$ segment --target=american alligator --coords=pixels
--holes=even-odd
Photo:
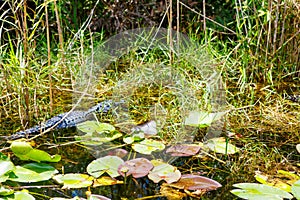
[[[297,102],[300,103],[300,95],[289,95],[288,94],[287,99],[297,103]]]
[[[48,129],[53,127],[55,129],[61,129],[74,127],[79,123],[83,122],[89,119],[92,113],[106,113],[115,105],[117,105],[121,102],[112,102],[111,100],[107,100],[99,103],[86,111],[74,111],[60,114],[51,118],[44,123],[40,125],[37,125],[26,130],[17,132],[13,135],[9,137],[14,139],[24,137],[31,134],[35,134],[43,132]]]

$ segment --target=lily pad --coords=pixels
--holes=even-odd
[[[170,186],[175,187],[179,189],[191,190],[195,190],[208,191],[215,190],[220,187],[222,187],[222,185],[216,181],[206,177],[190,174],[184,174],[186,175],[182,175],[179,181],[174,183],[170,184]]]
[[[296,182],[292,184],[291,191],[294,196],[296,199],[300,199],[300,180],[296,181]]]
[[[35,182],[43,181],[51,179],[54,174],[58,173],[58,170],[57,170],[53,167],[50,165],[42,163],[31,163],[21,166],[16,166],[16,168],[14,171],[15,176],[14,177],[10,177],[9,180],[20,182],[28,183]]]
[[[14,193],[14,190],[9,188],[4,188],[6,187],[2,186],[0,188],[0,196],[6,196],[10,195]]]
[[[8,173],[14,170],[15,168],[14,164],[11,161],[7,160],[0,160],[0,182],[5,182],[8,178],[9,177]]]
[[[280,174],[280,178],[272,176],[272,175],[263,174],[260,172],[256,172],[256,173],[255,177],[257,181],[263,184],[276,187],[277,188],[281,189],[287,192],[291,192],[291,187],[290,183],[292,183],[298,180],[299,180],[299,176],[293,173],[286,171],[282,170],[278,170],[277,173]]]
[[[237,189],[231,190],[231,194],[232,193],[237,196],[244,199],[255,200],[265,199],[272,200],[281,200],[285,198],[288,199],[292,199],[293,197],[291,194],[278,188],[271,186],[261,184],[253,183],[240,183],[238,184],[234,184],[233,186],[241,189]]]
[[[28,154],[32,149],[33,151],[33,149],[29,142],[21,141],[13,141],[11,145],[10,144],[10,148],[14,154],[19,155],[24,155]]]
[[[135,133],[131,135],[127,136],[123,138],[124,143],[128,144],[132,144],[134,142],[138,142],[144,139],[145,137],[144,133],[142,132],[138,132],[140,133]]]
[[[110,132],[115,130],[115,127],[110,124],[106,123],[100,123],[96,121],[86,121],[82,123],[81,123],[76,126],[79,130],[85,133],[92,133],[96,132],[99,133],[103,132],[108,131]]]
[[[137,126],[133,128],[132,127],[132,132],[139,132],[137,133],[141,132],[148,136],[150,136],[157,135],[157,131],[156,122],[153,120],[152,120],[148,122]]]
[[[81,131],[86,133],[87,134],[80,136],[75,136],[75,139],[85,145],[100,145],[114,140],[120,137],[122,137],[122,133],[119,132],[115,130],[114,126],[111,125],[106,123],[100,123],[96,121],[89,121],[81,123],[76,127]]]
[[[52,156],[46,152],[38,149],[34,149],[32,150],[26,154],[22,155],[18,154],[14,154],[22,160],[30,160],[38,162],[44,161],[47,162],[59,162],[61,160],[61,156],[59,155],[54,155]]]
[[[89,196],[88,200],[111,200],[111,199],[101,195],[97,195],[93,194]]]
[[[182,157],[187,156],[191,156],[195,155],[200,151],[201,147],[199,145],[193,144],[176,144],[167,149],[166,153],[170,153],[173,156],[180,156]]]
[[[60,184],[64,184],[63,185],[62,189],[79,188],[83,188],[91,186],[93,183],[93,177],[85,174],[81,174],[71,173],[70,174],[58,175],[54,176],[53,179]]]
[[[49,199],[52,200],[85,200],[87,199],[83,198],[76,196],[77,197],[69,198],[56,197]]]
[[[123,177],[131,175],[135,178],[140,178],[145,176],[148,175],[148,174],[153,167],[152,163],[147,159],[145,158],[136,158],[138,159],[134,159],[127,161],[119,166],[118,171]]]
[[[168,184],[175,182],[176,182],[180,179],[181,175],[180,171],[175,167],[169,164],[165,163],[163,163],[153,168],[148,175],[148,178],[154,182],[155,183],[157,183],[161,181],[161,180],[165,180]]]
[[[44,161],[49,162],[57,162],[61,160],[61,156],[60,155],[56,155],[52,156],[46,152],[41,150],[32,148],[30,144],[30,143],[23,141],[13,141],[10,147],[14,154],[22,160],[30,160],[38,162]]]
[[[217,153],[226,154],[234,154],[240,151],[241,150],[237,147],[233,145],[228,142],[226,142],[225,138],[221,137],[217,138],[214,138],[207,141],[207,145],[206,143],[205,146],[209,147],[210,150],[213,151]]]
[[[167,199],[179,200],[183,199],[188,196],[187,195],[184,191],[180,190],[179,190],[176,188],[170,187],[170,185],[166,183],[163,183],[160,188],[160,194],[166,197],[167,197]]]
[[[218,120],[222,118],[226,113],[227,112],[222,112],[212,113],[197,111],[192,111],[188,114],[190,115],[185,119],[185,125],[200,127],[205,127],[210,126],[213,122]]]
[[[150,155],[153,151],[157,151],[162,150],[166,147],[165,146],[161,141],[158,141],[150,139],[146,139],[138,143],[134,143],[132,146],[132,147],[135,151],[140,153],[143,154]]]
[[[123,184],[125,182],[117,180],[108,176],[103,176],[99,178],[94,180],[93,187],[103,186],[107,186],[119,184]]]
[[[14,198],[8,198],[8,200],[35,200],[35,199],[32,195],[27,192],[22,190],[23,191],[18,191],[14,193]]]
[[[88,173],[96,178],[100,177],[100,176],[106,172],[109,176],[114,177],[112,178],[119,176],[118,169],[119,166],[125,162],[119,157],[117,156],[106,156],[97,159],[91,162],[87,167],[87,171]]]

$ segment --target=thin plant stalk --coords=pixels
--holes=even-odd
[[[62,59],[63,62],[64,58],[64,49],[63,34],[60,21],[58,9],[57,5],[56,0],[52,1],[54,2],[54,6],[56,18],[56,21],[58,30],[58,34],[59,38],[60,48]]]
[[[52,82],[52,71],[50,67],[51,63],[51,54],[50,41],[49,24],[48,9],[46,1],[45,4],[45,12],[46,24],[46,28],[47,46],[47,63],[50,70],[49,75],[48,73],[49,84],[49,88],[50,110],[50,114],[52,114],[53,110],[53,99]]]
[[[23,14],[23,45],[24,51],[23,49],[24,55],[24,63],[25,71],[24,75],[25,81],[24,93],[25,103],[25,121],[23,121],[23,125],[24,124],[30,121],[29,116],[29,108],[30,104],[29,99],[29,90],[28,85],[29,81],[28,68],[28,62],[27,64],[28,58],[28,46],[27,27],[27,0],[24,0],[23,9],[24,9]]]

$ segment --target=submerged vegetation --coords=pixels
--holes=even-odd
[[[0,5],[0,132],[2,137],[0,167],[4,170],[0,174],[1,181],[0,196],[5,199],[49,199],[57,196],[68,198],[79,196],[86,198],[105,198],[93,194],[104,195],[114,199],[150,198],[189,199],[195,198],[208,199],[268,198],[281,199],[300,198],[299,192],[300,122],[300,106],[295,95],[299,95],[300,79],[300,30],[300,3],[292,0],[282,1],[261,0],[257,1],[163,1],[141,0],[131,4],[120,1],[39,1],[14,1],[2,0]],[[89,62],[103,62],[107,55],[96,52],[111,36],[126,30],[148,26],[171,27],[174,31],[169,42],[170,49],[134,49],[116,58],[105,68],[101,68],[101,74],[95,74],[98,85],[93,85],[93,91],[82,101],[77,102],[87,86],[87,80],[82,80],[82,75],[88,71]],[[75,106],[85,108],[91,104],[110,98],[126,99],[126,112],[115,118],[115,109],[107,116],[97,114],[96,119],[106,124],[93,121],[77,126],[83,135],[77,135],[74,129],[54,131],[32,138],[15,141],[6,141],[8,136],[42,122],[60,113],[69,111]],[[224,84],[220,91],[226,93],[226,104],[217,109],[209,100],[208,81],[198,70],[193,58],[182,60],[171,49],[176,46],[176,30],[188,35],[204,52],[198,61],[200,66],[209,65],[220,71]],[[220,123],[216,124],[222,132],[220,136],[207,139],[207,133],[217,119],[208,113],[221,111],[227,114]],[[196,104],[201,111],[189,116],[185,113]],[[165,69],[174,69],[176,73],[168,77]],[[168,163],[158,163],[157,158],[173,160]],[[134,165],[142,166],[144,170],[140,174],[138,168],[130,169]],[[185,144],[171,147],[177,142]],[[48,188],[46,193],[38,188]],[[185,129],[182,124],[193,127]],[[196,92],[190,95],[189,88]],[[171,155],[179,157],[175,160]]]

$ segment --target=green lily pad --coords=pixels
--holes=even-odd
[[[85,145],[100,145],[114,140],[120,137],[122,137],[122,133],[119,132],[115,130],[115,129],[112,125],[105,123],[99,123],[96,121],[87,121],[77,125],[77,128],[83,132],[87,133],[86,134],[81,136],[75,136],[75,139]]]
[[[161,181],[161,180],[165,180],[168,184],[175,182],[176,182],[180,179],[181,175],[180,171],[175,167],[169,164],[165,163],[158,165],[153,168],[148,175],[148,178],[154,182],[155,183],[157,183]]]
[[[241,189],[237,189],[231,190],[231,194],[232,193],[237,196],[244,199],[255,200],[267,199],[270,200],[281,200],[284,198],[288,199],[292,199],[293,197],[291,194],[278,188],[266,185],[254,183],[240,183],[238,184],[234,184],[233,186]]]
[[[103,176],[97,179],[94,179],[93,186],[93,187],[104,186],[109,186],[119,184],[124,184],[124,182],[122,181],[120,181],[116,179],[112,178],[108,176]]]
[[[61,156],[59,155],[54,155],[52,156],[46,152],[38,149],[34,149],[32,150],[26,154],[22,155],[18,154],[14,154],[22,160],[30,160],[38,162],[44,161],[47,162],[59,162],[61,160]]]
[[[49,199],[52,200],[86,200],[86,199],[76,196],[77,197],[69,198],[56,197]]]
[[[197,111],[192,111],[188,114],[190,115],[185,119],[185,125],[200,127],[205,127],[210,126],[213,122],[218,120],[222,118],[226,113],[227,112],[222,112],[212,113]]]
[[[99,195],[93,194],[89,196],[88,200],[111,200],[111,199],[101,195]]]
[[[292,184],[291,191],[295,198],[299,200],[300,198],[300,180],[296,181],[296,182]]]
[[[32,145],[31,147],[30,143],[23,141],[13,141],[11,145],[10,144],[10,148],[14,154],[19,155],[25,155],[31,151],[32,149],[33,151]]]
[[[96,132],[99,133],[103,132],[108,131],[110,132],[115,130],[115,127],[110,124],[106,123],[100,123],[96,121],[87,121],[82,123],[81,123],[76,126],[79,130],[85,133],[92,133]]]
[[[52,156],[46,152],[44,151],[32,148],[30,144],[28,142],[20,141],[13,141],[10,147],[14,154],[22,160],[30,160],[38,162],[44,161],[49,162],[57,162],[61,160],[61,156],[60,155],[56,155]]]
[[[7,200],[35,200],[35,198],[30,194],[26,191],[24,190],[20,191],[18,191],[14,193],[13,197],[7,197]]]
[[[106,172],[109,176],[113,178],[121,175],[118,172],[118,167],[125,162],[119,157],[117,156],[106,156],[97,159],[91,162],[87,167],[87,171],[88,173],[96,178],[100,177],[100,176]]]
[[[132,144],[134,142],[138,142],[144,139],[145,138],[145,134],[142,132],[137,132],[139,133],[135,133],[131,135],[127,136],[126,135],[123,139],[124,143],[128,144]]]
[[[0,160],[0,182],[5,182],[8,178],[9,177],[8,173],[14,170],[15,168],[14,164],[11,161],[7,160]]]
[[[58,175],[54,176],[53,179],[60,184],[64,184],[63,185],[62,189],[79,188],[83,188],[91,186],[93,183],[94,178],[88,175],[84,174],[83,174],[69,173],[71,174]]]
[[[137,152],[142,154],[149,155],[154,151],[159,151],[164,149],[165,147],[165,145],[160,141],[158,141],[150,139],[146,139],[138,143],[134,143],[132,146],[133,149]]]
[[[14,171],[15,176],[13,177],[11,177],[8,179],[13,181],[20,182],[24,182],[28,183],[35,182],[43,181],[51,179],[54,174],[58,173],[58,170],[57,170],[53,167],[50,165],[42,163],[31,163],[21,166],[16,166],[16,168]]]
[[[205,146],[209,147],[210,150],[216,152],[216,153],[227,154],[234,154],[238,152],[239,152],[240,149],[237,147],[233,145],[228,142],[226,142],[225,138],[221,137],[217,138],[214,138],[207,141],[207,145],[206,143]]]
[[[0,196],[6,196],[10,195],[14,193],[14,190],[12,189],[6,188],[3,186],[1,186],[0,189]]]

